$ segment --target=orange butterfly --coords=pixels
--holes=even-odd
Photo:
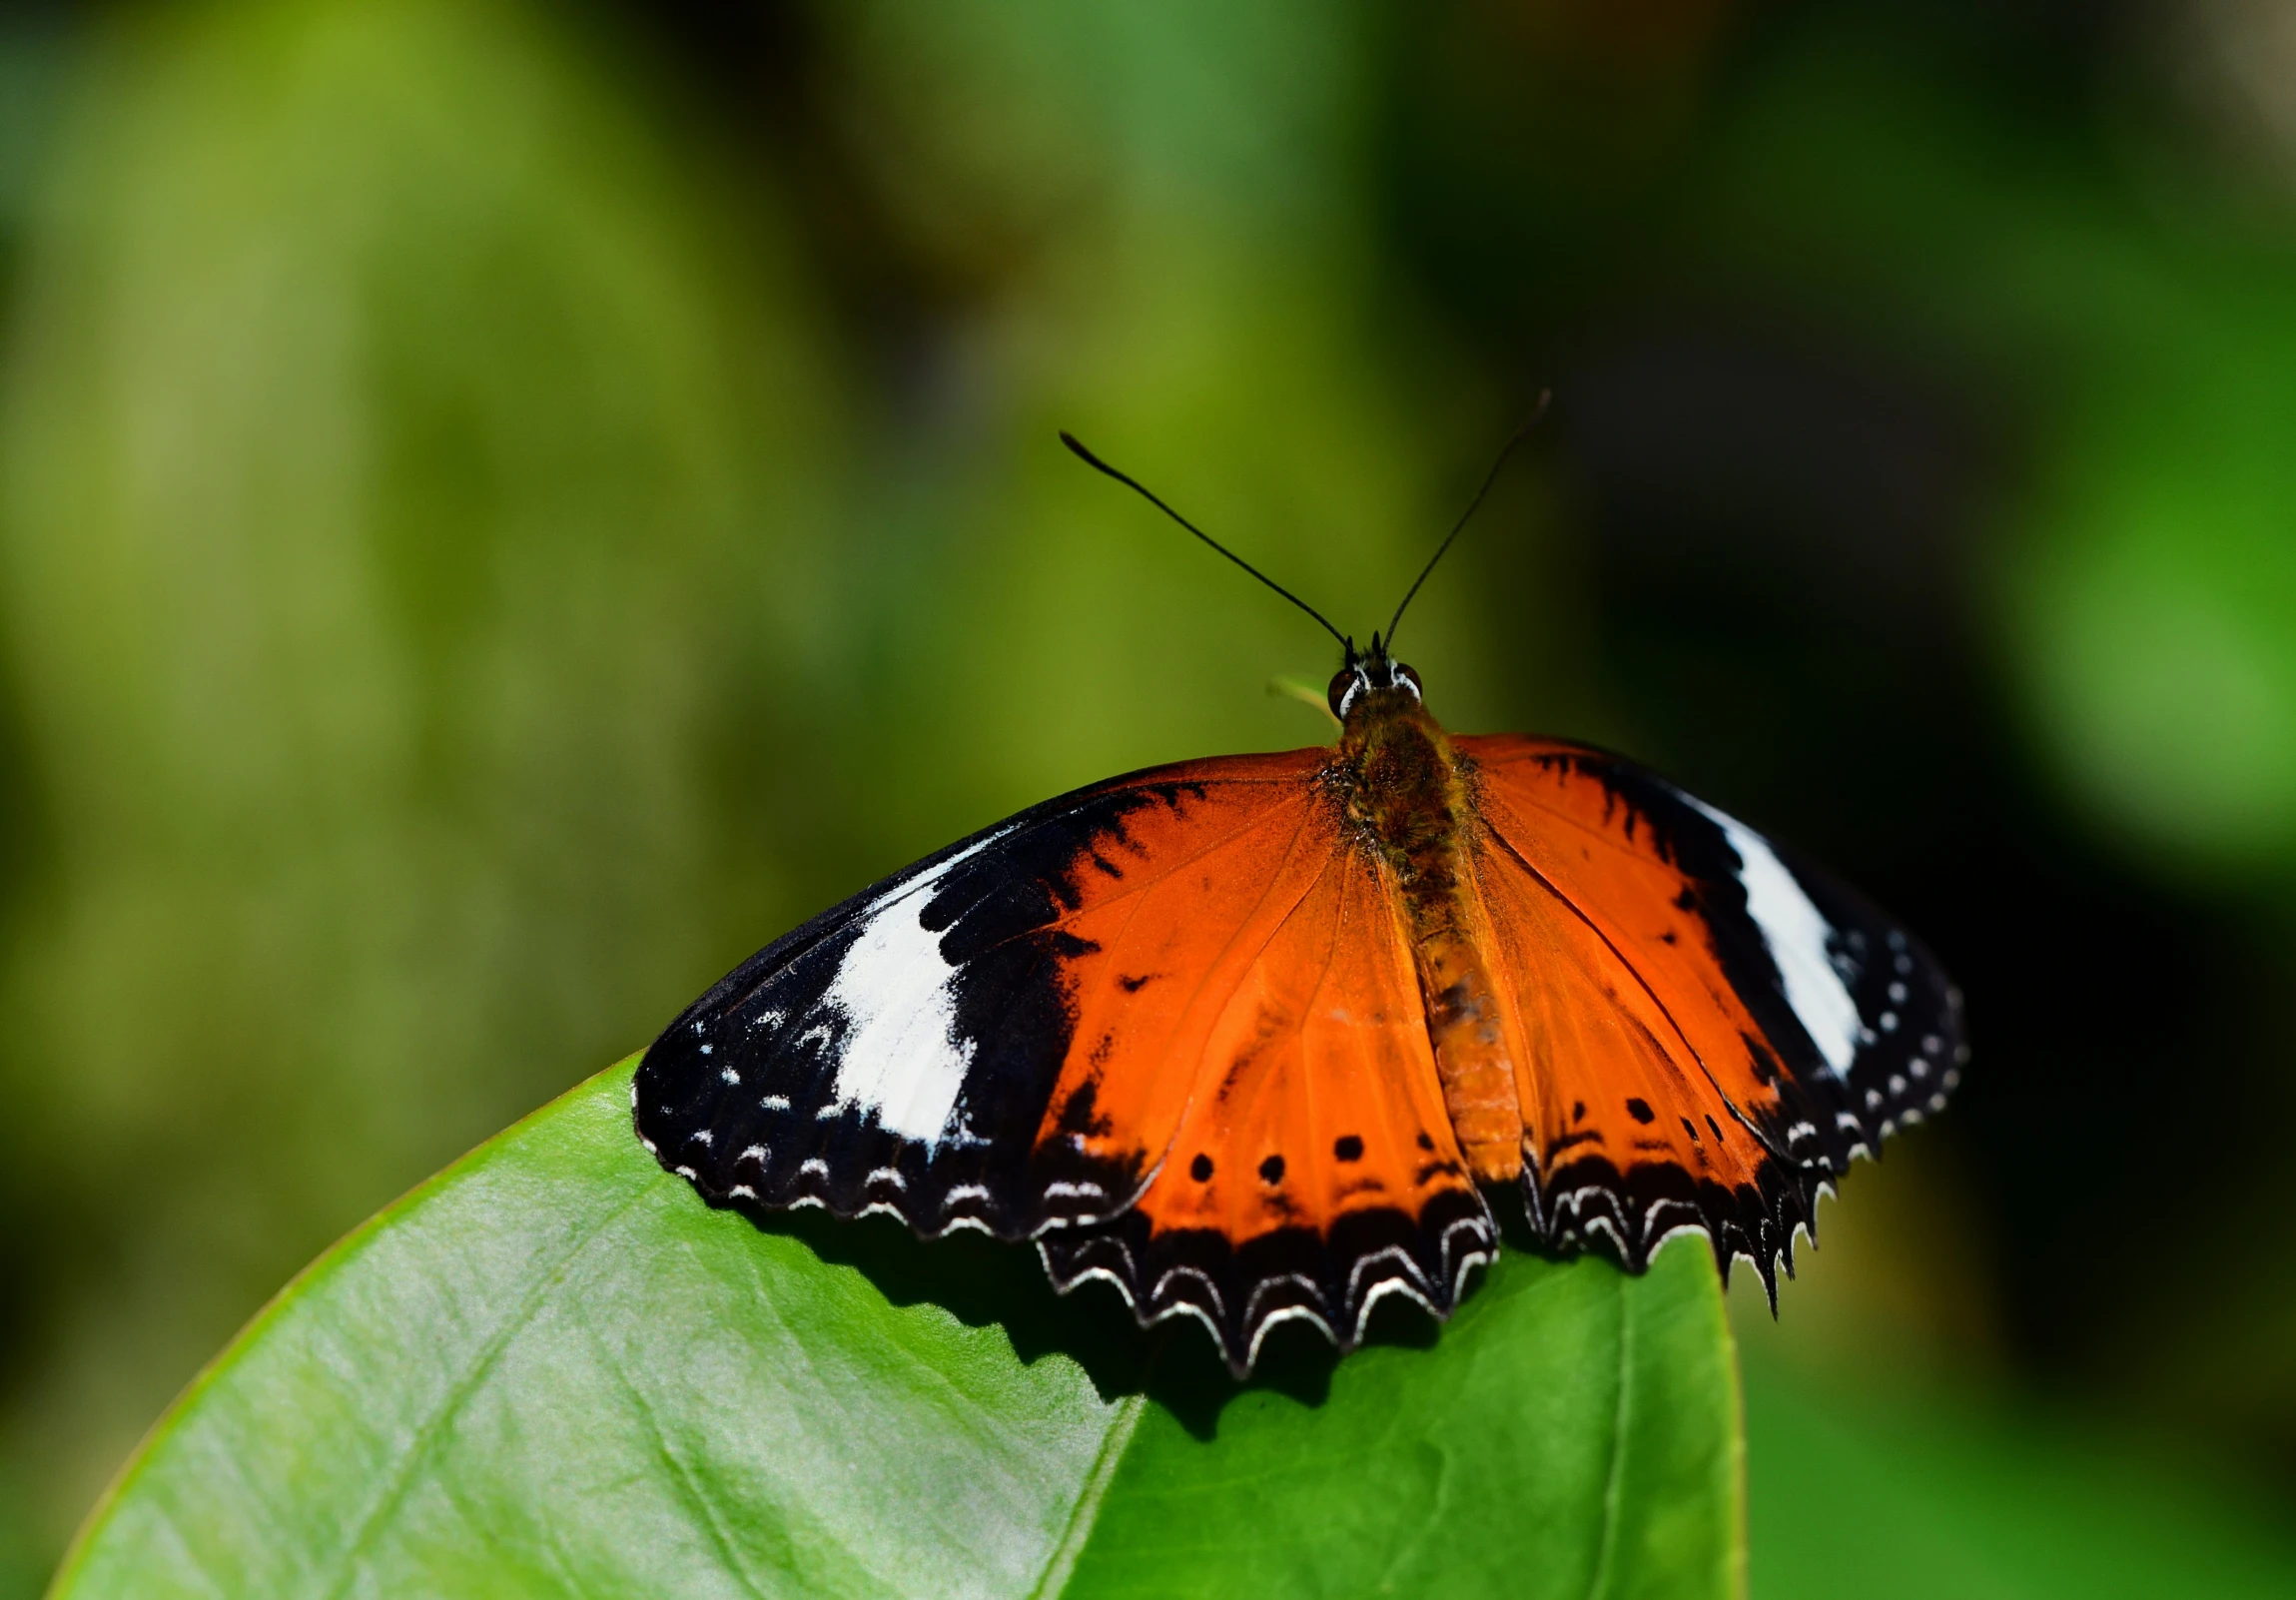
[[[1117,778],[1041,804],[911,866],[773,943],[712,988],[651,1045],[632,1088],[638,1137],[712,1203],[761,1213],[810,1202],[844,1216],[888,1209],[928,1236],[962,1225],[1036,1243],[1058,1288],[1098,1276],[1118,1284],[1144,1324],[1186,1313],[1208,1326],[1239,1377],[1276,1321],[1301,1317],[1352,1349],[1378,1299],[1399,1293],[1443,1317],[1498,1239],[1483,1186],[1519,1185],[1533,1226],[1556,1248],[1600,1247],[1634,1271],[1676,1230],[1705,1229],[1723,1266],[1750,1257],[1776,1302],[1775,1266],[1851,1157],[1944,1104],[1964,1061],[1959,996],[1924,948],[1857,895],[1736,820],[1616,755],[1552,738],[1448,735],[1425,708],[1418,676],[1389,653],[1395,621],[1362,652],[1349,640],[1328,701],[1343,727],[1336,747],[1190,761]],[[1325,622],[1144,488],[1063,435],[1072,448]]]

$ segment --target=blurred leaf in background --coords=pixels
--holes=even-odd
[[[1844,21],[1817,27],[1767,60],[1724,120],[1708,198],[1687,212],[1728,261],[1913,362],[1953,363],[2000,426],[2021,426],[2026,460],[2010,501],[1987,508],[2007,538],[1993,540],[1972,574],[1993,587],[1994,625],[2043,754],[2092,817],[2165,867],[2218,878],[2296,858],[2296,457],[2283,445],[2296,354],[2296,237],[2285,188],[2270,205],[2242,191],[2254,180],[2210,170],[2178,128],[2227,92],[2228,62],[2170,51],[2087,128],[1970,91],[1965,62],[1902,26]],[[2295,51],[2273,6],[2208,0],[2219,45],[2250,61]],[[2171,78],[2187,105],[2162,104]]]
[[[52,1537],[168,1394],[271,1285],[364,1211],[673,1012],[700,971],[775,900],[766,859],[725,842],[761,816],[721,792],[721,741],[773,737],[726,688],[777,603],[778,551],[830,498],[839,406],[766,210],[750,204],[739,226],[580,46],[511,5],[281,2],[135,15],[93,43],[26,269],[7,394],[4,582],[10,663],[48,854],[11,930],[7,1184],[30,1227],[10,1233],[11,1270],[39,1282],[6,1429],[43,1537]]]
[[[2095,114],[2076,120],[2047,98],[1980,94],[1948,43],[1858,20],[1821,23],[1769,54],[1721,125],[1709,198],[1687,212],[1732,274],[1760,273],[1835,325],[1837,337],[1951,376],[1966,410],[2009,446],[1969,497],[1954,579],[1964,651],[1996,674],[1971,705],[1946,681],[1926,693],[2015,752],[1978,790],[1947,752],[1969,733],[1924,718],[1897,787],[1957,836],[1934,859],[1958,860],[1963,982],[1991,998],[1996,1069],[1979,1075],[1977,1137],[1990,1147],[1964,1181],[1992,1185],[1998,1291],[2026,1300],[2025,1359],[2114,1391],[2149,1423],[2214,1436],[2285,1470],[2296,1419],[2284,1350],[2296,1320],[2296,1247],[2279,1231],[2217,1224],[2269,1212],[2290,1168],[2283,1131],[2296,1116],[2296,1037],[2282,999],[2296,952],[2285,907],[2296,832],[2296,458],[2285,443],[2296,386],[2296,191],[2206,159],[2194,123],[2226,87],[2178,51],[2133,59],[2122,53],[2194,24],[2157,17],[2107,35]],[[2252,51],[2281,48],[2262,7],[2210,6],[2215,25],[2253,29]],[[2131,1293],[2129,1262],[2155,1261],[2150,1282]],[[2184,1118],[2168,1145],[2154,1114]]]
[[[1256,690],[1284,670],[1327,677],[1337,650],[1314,626],[1053,443],[1066,426],[1362,638],[1384,621],[1507,427],[1506,402],[1402,334],[1377,272],[1360,168],[1373,65],[1369,9],[1306,3],[957,4],[931,8],[865,6],[824,12],[828,67],[861,182],[939,279],[975,285],[962,312],[911,357],[907,505],[887,520],[918,528],[906,571],[860,566],[901,663],[934,662],[929,694],[910,687],[874,706],[868,733],[912,855],[945,840],[952,816],[981,821],[1109,773],[1213,751],[1290,747],[1324,738],[1319,717]],[[1486,717],[1487,649],[1455,587],[1434,588],[1413,615],[1412,645],[1452,717]]]

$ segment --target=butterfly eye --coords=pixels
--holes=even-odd
[[[1350,666],[1341,669],[1330,681],[1327,691],[1327,702],[1333,715],[1344,720],[1347,704],[1357,689],[1366,685],[1367,680],[1359,668]]]
[[[1392,671],[1394,681],[1400,685],[1408,685],[1415,698],[1424,699],[1420,680],[1414,669],[1407,665],[1399,662],[1394,664]]]

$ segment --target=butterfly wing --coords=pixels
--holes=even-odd
[[[1491,923],[1527,1127],[1528,1187],[1535,1219],[1560,1243],[1601,1235],[1633,1265],[1679,1227],[1705,1227],[1723,1259],[1749,1255],[1769,1282],[1798,1225],[1812,1224],[1817,1191],[1896,1128],[1941,1108],[1965,1058],[1959,997],[1927,950],[1869,903],[1751,829],[1618,756],[1559,741],[1504,735],[1457,740],[1475,767],[1476,807],[1484,832],[1476,883]]]
[[[1145,1322],[1187,1313],[1211,1328],[1238,1376],[1249,1369],[1267,1328],[1286,1318],[1310,1320],[1345,1350],[1357,1344],[1373,1304],[1396,1292],[1443,1316],[1455,1305],[1467,1267],[1490,1258],[1496,1229],[1467,1170],[1446,1114],[1415,973],[1385,867],[1373,853],[1344,842],[1333,807],[1319,799],[1295,859],[1245,936],[1191,925],[1186,905],[1145,909],[1133,932],[1156,948],[1167,938],[1195,959],[1172,964],[1206,977],[1168,992],[1186,1019],[1167,1030],[1139,1031],[1119,1007],[1088,1016],[1093,1048],[1074,1057],[1063,1093],[1101,1098],[1100,1086],[1145,1089],[1177,1112],[1120,1119],[1154,1128],[1166,1152],[1135,1205],[1111,1222],[1044,1232],[1039,1241],[1049,1272],[1063,1288],[1094,1275],[1118,1283]]]
[[[929,1235],[968,1224],[1007,1238],[1037,1237],[1058,1284],[1100,1275],[1120,1283],[1143,1320],[1187,1313],[1207,1321],[1240,1371],[1273,1320],[1309,1316],[1351,1344],[1372,1301],[1395,1290],[1447,1311],[1468,1262],[1486,1257],[1493,1232],[1445,1119],[1411,962],[1378,861],[1349,842],[1326,773],[1328,750],[1185,763],[1114,780],[1036,807],[907,869],[759,952],[687,1010],[646,1053],[633,1088],[636,1128],[659,1160],[715,1202],[757,1211],[812,1202],[844,1215],[885,1208]]]

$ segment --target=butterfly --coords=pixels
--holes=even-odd
[[[635,1128],[646,1149],[709,1201],[762,1218],[785,1206],[896,1214],[928,1237],[964,1226],[1035,1244],[1055,1286],[1113,1282],[1145,1325],[1182,1314],[1201,1320],[1240,1379],[1272,1326],[1299,1318],[1351,1350],[1377,1302],[1397,1294],[1444,1318],[1499,1245],[1491,1196],[1511,1189],[1550,1248],[1596,1248],[1636,1272],[1674,1232],[1704,1230],[1722,1268],[1751,1259],[1776,1307],[1776,1270],[1852,1159],[1944,1106],[1965,1065],[1961,997],[1923,945],[1863,898],[1787,848],[1621,756],[1559,738],[1448,734],[1391,644],[1403,607],[1366,648],[1065,433],[1068,445],[1324,624],[1344,651],[1326,699],[1341,728],[1335,746],[1188,761],[1114,778],[1040,804],[925,858],[772,942],[695,1001],[648,1049],[632,1084]]]

